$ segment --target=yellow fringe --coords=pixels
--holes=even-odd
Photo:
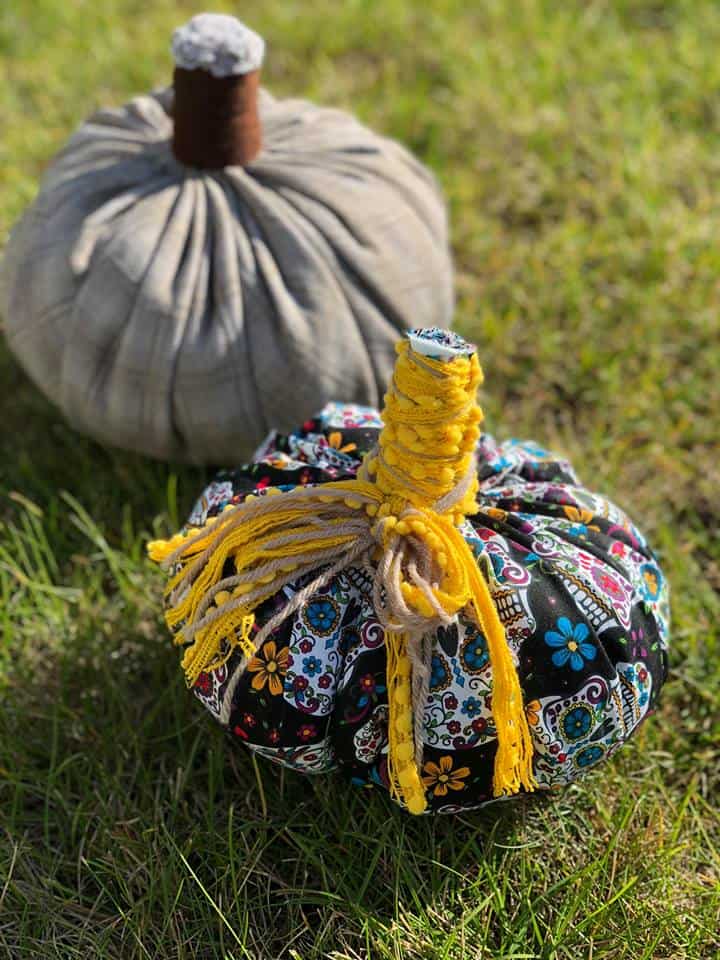
[[[518,793],[521,787],[531,793],[537,786],[533,773],[533,746],[518,676],[508,644],[504,627],[499,617],[487,584],[477,567],[477,563],[468,545],[463,541],[470,556],[471,565],[469,571],[472,593],[472,604],[477,622],[487,641],[492,675],[492,713],[497,735],[498,746],[494,764],[493,792],[495,797]]]
[[[234,512],[222,516],[223,523],[211,530],[207,537],[189,546],[182,558],[185,562],[190,561],[211,546],[213,550],[207,559],[203,569],[188,591],[169,608],[166,614],[167,625],[172,629],[185,621],[192,622],[206,594],[221,578],[226,561],[233,559],[236,575],[250,572],[253,568],[272,561],[286,559],[281,572],[290,572],[295,565],[292,557],[299,557],[304,563],[313,552],[351,545],[356,536],[349,534],[319,536],[317,525],[307,523],[307,518],[322,512],[322,504],[311,501],[294,505],[288,501],[288,509],[279,509],[268,515],[252,518],[226,533],[226,527],[237,517]],[[292,528],[292,532],[307,538],[295,544],[273,547],[268,545],[283,531]],[[167,591],[168,596],[181,584],[186,572],[183,566],[170,582]],[[273,585],[277,575],[268,578],[262,599],[272,596],[277,590]],[[325,525],[325,535],[334,527],[347,523],[347,519],[329,519]],[[262,579],[248,583],[248,591],[265,585]],[[256,607],[262,600],[256,600]]]
[[[186,675],[187,687],[193,687],[201,673],[214,671],[224,665],[237,647],[241,649],[246,659],[250,659],[257,652],[251,638],[251,632],[255,622],[255,616],[237,608],[217,620],[204,630],[200,631],[195,638],[193,643],[186,648],[181,664]]]

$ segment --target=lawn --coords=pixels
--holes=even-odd
[[[457,328],[478,341],[487,377],[483,400],[492,432],[530,437],[570,455],[584,478],[629,509],[656,547],[673,585],[672,672],[660,710],[621,754],[594,776],[560,795],[455,818],[411,820],[379,793],[351,790],[336,778],[302,779],[231,748],[187,692],[158,610],[163,577],[144,560],[144,543],[178,526],[207,474],[106,449],[77,435],[35,391],[2,343],[0,352],[0,953],[11,958],[182,958],[456,960],[620,960],[710,960],[720,955],[720,426],[720,57],[720,4],[703,0],[515,0],[346,0],[267,0],[262,4],[213,4],[241,15],[269,41],[265,83],[277,94],[299,94],[355,110],[366,122],[406,142],[436,171],[451,204],[458,293]],[[0,17],[0,242],[36,190],[41,171],[77,123],[101,103],[114,105],[169,78],[169,31],[203,5],[170,0],[3,0]]]

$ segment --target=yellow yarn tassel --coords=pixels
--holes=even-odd
[[[487,641],[492,677],[492,714],[497,733],[498,747],[495,758],[493,786],[494,796],[516,794],[522,786],[528,792],[537,787],[532,768],[533,746],[519,681],[504,629],[488,587],[478,568],[476,559],[466,541],[454,530],[459,539],[458,551],[466,554],[464,561],[471,589],[471,602],[476,621]]]
[[[410,639],[467,611],[477,622],[487,640],[493,675],[492,710],[498,741],[493,784],[496,796],[534,789],[531,741],[516,670],[492,597],[472,551],[458,529],[478,508],[474,453],[483,416],[475,397],[483,376],[475,352],[459,350],[449,361],[430,358],[404,341],[397,345],[398,358],[382,415],[384,423],[376,449],[367,456],[356,479],[267,494],[226,510],[204,527],[149,544],[150,557],[176,569],[168,587],[166,619],[178,642],[189,644],[182,661],[189,685],[204,671],[217,669],[239,645],[247,659],[256,650],[250,636],[257,607],[287,584],[312,573],[317,577],[305,590],[363,556],[377,561],[375,595],[386,608],[377,611],[386,631],[389,718],[389,767],[391,792],[415,814],[426,809],[425,791],[415,760],[412,661],[409,652]],[[302,599],[298,593],[282,613],[289,616]]]
[[[150,541],[147,545],[147,552],[150,559],[157,563],[162,563],[185,542],[191,538],[198,531],[192,528],[185,533],[178,533],[167,540],[158,540]]]
[[[192,621],[209,590],[220,580],[227,560],[232,560],[236,576],[273,564],[276,569],[248,582],[247,587],[262,591],[262,597],[253,604],[257,605],[278,591],[274,584],[280,572],[292,572],[298,567],[293,558],[305,561],[309,552],[314,553],[330,550],[337,550],[353,544],[357,531],[341,532],[348,522],[347,518],[329,518],[322,530],[308,520],[322,511],[321,496],[326,495],[326,485],[307,503],[297,504],[285,498],[266,501],[276,507],[271,513],[259,513],[254,519],[248,511],[246,521],[239,525],[236,511],[221,515],[219,524],[211,528],[205,537],[188,543],[182,555],[184,562],[197,558],[212,548],[202,565],[202,569],[190,588],[167,611],[166,620],[171,630],[187,619]],[[170,582],[167,593],[171,594],[184,581],[187,571],[183,566]],[[276,546],[272,545],[280,533],[291,530],[297,541]],[[339,485],[341,494],[346,492],[347,482]]]

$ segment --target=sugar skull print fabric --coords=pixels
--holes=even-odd
[[[669,618],[667,581],[642,535],[619,508],[582,486],[570,463],[533,443],[482,436],[477,449],[480,512],[466,521],[462,531],[486,577],[517,666],[534,749],[534,773],[540,790],[571,783],[609,759],[656,707],[666,673]],[[385,637],[373,607],[371,574],[365,569],[353,566],[338,574],[271,634],[242,671],[236,669],[239,653],[217,670],[199,675],[194,694],[234,738],[268,759],[310,774],[339,769],[356,785],[388,787],[388,706]],[[493,678],[485,637],[473,622],[460,619],[456,625],[437,631],[432,651],[430,684],[423,715],[421,772],[430,811],[448,813],[479,807],[493,799],[492,781],[496,739],[492,715]],[[199,498],[188,523],[199,525],[252,494],[355,477],[363,455],[375,445],[382,423],[375,409],[332,403],[291,435],[271,434],[248,465],[220,473]],[[305,585],[302,579],[286,587],[257,611],[256,631]]]

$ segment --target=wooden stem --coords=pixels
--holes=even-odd
[[[245,74],[217,77],[202,69],[187,70],[176,66],[174,73],[175,99],[173,113],[174,117],[173,152],[178,161],[185,165],[202,169],[218,169],[228,166],[250,164],[260,152],[262,144],[262,133],[258,109],[259,69]]]

